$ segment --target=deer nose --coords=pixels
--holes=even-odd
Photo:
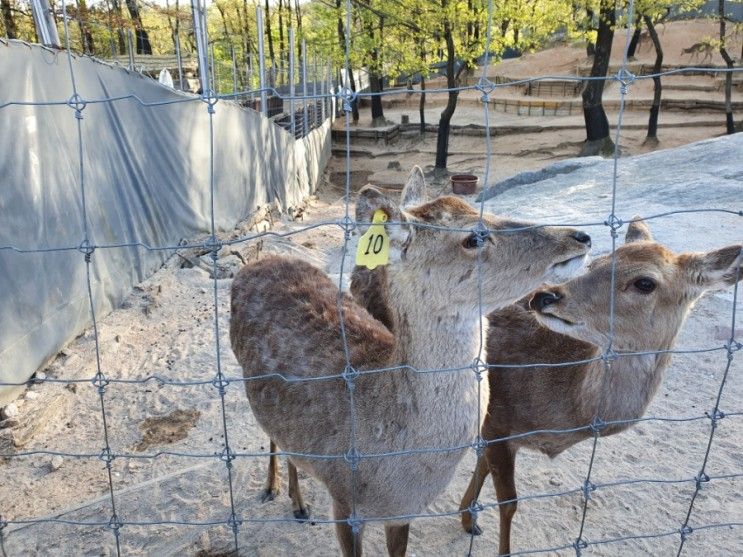
[[[591,247],[591,237],[587,234],[581,231],[577,231],[570,235],[574,239],[580,243],[586,245],[587,247]]]
[[[560,300],[562,296],[556,293],[547,291],[543,291],[535,294],[531,299],[529,303],[529,307],[531,310],[540,312],[543,311],[546,306],[553,304]]]

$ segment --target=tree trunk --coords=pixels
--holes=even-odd
[[[586,9],[587,23],[587,30],[589,31],[593,29],[592,22],[593,22],[594,12],[592,9],[588,8]],[[596,45],[590,41],[587,41],[586,50],[587,56],[594,56],[596,52]]]
[[[13,15],[10,0],[0,0],[0,8],[2,12],[3,19],[6,35],[9,39],[17,39],[17,29],[15,21]]]
[[[660,75],[653,76],[654,88],[654,95],[649,118],[648,129],[645,143],[657,143],[657,129],[660,106],[661,106],[661,99],[662,87]],[[656,54],[655,65],[654,63],[653,74],[659,74],[661,70],[663,61],[663,52],[658,35],[651,18],[646,15],[643,18],[654,46]]]
[[[635,57],[637,48],[641,34],[642,27],[639,15],[638,16],[633,34],[628,47],[627,56],[629,58]]]
[[[604,80],[593,80],[587,82],[582,94],[584,117],[587,137],[581,152],[582,156],[601,154],[608,155],[613,151],[614,145],[609,135],[610,131],[607,117],[602,104],[602,97],[605,84]],[[601,0],[599,25],[594,58],[590,77],[603,77],[607,75],[611,52],[614,30],[614,25],[616,21],[615,4],[614,0]]]
[[[443,170],[447,167],[449,136],[450,134],[450,122],[456,108],[458,98],[457,83],[454,66],[455,60],[455,49],[452,31],[450,23],[447,19],[444,23],[444,37],[446,45],[447,55],[447,88],[449,89],[447,105],[441,114],[438,127],[435,168]],[[442,11],[446,12],[448,0],[442,0]]]
[[[275,68],[276,64],[275,55],[272,36],[271,30],[270,17],[270,13],[269,0],[266,0],[265,5],[265,30],[268,42],[269,51],[269,55],[271,62],[272,68]],[[274,86],[272,78],[270,81],[271,86]]]
[[[725,4],[724,0],[718,0],[718,8],[720,35],[720,53],[726,63],[728,69],[734,68],[734,61],[727,51],[725,44],[726,25],[725,12]],[[732,92],[732,82],[733,72],[727,71],[725,78],[725,101],[726,123],[726,133],[731,134],[736,133],[733,115],[731,98]]]
[[[111,4],[114,18],[116,23],[116,28],[118,53],[121,55],[126,55],[126,39],[124,31],[122,27],[122,22],[123,18],[120,0],[111,0]]]
[[[136,42],[136,53],[139,54],[152,55],[152,49],[147,31],[144,29],[136,0],[126,0],[126,4],[132,20],[135,26]]]
[[[373,94],[371,97],[371,108],[372,126],[380,126],[385,124],[381,95],[377,94],[382,92],[382,78],[376,70],[369,73],[370,89]]]
[[[85,54],[94,54],[94,46],[92,33],[91,33],[88,19],[89,13],[85,0],[76,0],[78,10],[77,15],[78,23],[80,28],[82,49]]]

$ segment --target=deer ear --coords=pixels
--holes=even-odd
[[[399,248],[408,240],[412,229],[407,223],[407,219],[397,204],[378,189],[373,186],[368,185],[360,190],[356,208],[356,219],[360,235],[365,233],[371,223],[377,210],[382,210],[387,216],[386,232],[390,238],[391,246]]]
[[[640,216],[636,215],[629,224],[625,238],[625,244],[642,241],[652,241],[653,239],[650,229]]]
[[[422,169],[418,166],[414,166],[411,171],[407,182],[402,191],[400,205],[402,208],[420,205],[425,201],[426,195],[426,184]]]
[[[691,274],[691,280],[706,290],[722,289],[730,286],[743,279],[743,245],[732,245],[706,253],[690,255],[687,264],[689,270]]]

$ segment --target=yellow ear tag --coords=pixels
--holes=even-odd
[[[387,265],[389,261],[389,256],[390,240],[382,223],[386,222],[389,218],[384,211],[377,209],[373,216],[373,222],[368,229],[361,237],[358,243],[355,263],[359,266],[364,266],[371,270],[380,265]]]

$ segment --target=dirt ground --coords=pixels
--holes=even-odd
[[[138,382],[108,384],[102,399],[90,380],[95,374],[95,341],[89,330],[65,348],[37,377],[41,380],[15,402],[15,417],[3,423],[11,429],[30,416],[44,416],[17,458],[0,461],[0,514],[3,520],[50,519],[42,524],[13,524],[0,529],[5,555],[115,555],[114,535],[108,523],[112,513],[108,473],[100,452],[105,445],[100,406],[105,407],[108,441],[116,457],[111,464],[111,477],[124,555],[186,555],[212,557],[228,554],[232,535],[226,524],[231,508],[227,468],[219,456],[224,448],[224,418],[231,448],[239,454],[231,469],[235,513],[245,520],[238,533],[241,555],[337,555],[333,526],[322,522],[330,517],[330,498],[312,478],[301,477],[306,502],[311,505],[314,524],[294,522],[286,490],[273,502],[260,501],[266,473],[268,441],[249,410],[241,382],[226,387],[224,406],[213,384],[218,359],[228,379],[242,376],[228,343],[230,278],[243,263],[266,253],[295,254],[315,264],[338,281],[343,249],[342,231],[335,225],[308,227],[344,216],[344,144],[336,143],[325,181],[298,221],[279,216],[271,229],[288,237],[267,236],[222,251],[216,288],[219,342],[215,342],[215,283],[194,252],[173,256],[161,270],[134,290],[122,307],[99,321],[100,365],[108,377]],[[711,427],[703,413],[712,407],[727,362],[723,351],[678,354],[647,415],[691,419],[687,421],[646,421],[622,434],[599,441],[592,481],[602,487],[591,495],[584,537],[592,542],[633,535],[648,537],[588,546],[583,555],[675,555],[680,541],[679,529],[689,505]],[[739,356],[729,372],[722,406],[730,412],[716,430],[707,473],[718,478],[700,491],[691,518],[692,525],[713,524],[719,527],[693,530],[686,541],[684,556],[735,556],[743,553],[743,501],[741,491],[743,452],[743,379]],[[522,500],[514,524],[512,548],[525,552],[569,544],[577,537],[582,510],[581,488],[590,457],[591,443],[580,443],[553,460],[525,451],[518,456],[517,485]],[[523,170],[534,170],[577,153],[584,132],[563,119],[560,127],[538,126],[494,136],[490,162],[483,137],[454,135],[451,141],[450,169],[483,175],[489,161],[487,186]],[[431,176],[435,138],[408,135],[391,142],[354,142],[351,189],[369,182],[398,189],[413,163],[426,168],[434,193],[447,191],[447,180]],[[409,555],[465,555],[471,542],[454,515],[475,463],[474,453],[463,460],[450,487],[428,510],[452,516],[416,519],[411,530]],[[729,333],[731,292],[708,296],[698,303],[680,336],[676,348],[690,350],[723,343]],[[661,128],[660,147],[668,148],[723,134],[721,114],[713,113],[699,116],[721,124]],[[474,541],[473,555],[497,554],[498,511],[489,509],[479,518],[485,533]],[[643,153],[657,147],[643,145],[644,129],[626,129],[621,142],[623,155]],[[364,548],[368,555],[385,554],[382,527],[375,524],[366,528]],[[716,247],[712,220],[699,226],[711,236],[704,242]],[[483,111],[466,107],[459,117],[479,119]],[[494,503],[494,491],[487,483],[480,502]],[[549,200],[526,196],[522,203],[549,204]],[[633,112],[627,121],[642,123],[647,115]],[[604,486],[625,479],[639,480],[631,485]],[[665,231],[666,235],[683,239],[684,231]],[[575,555],[572,547],[549,555]],[[686,117],[679,113],[666,121],[670,125]],[[48,380],[80,380],[70,386]],[[161,521],[157,526],[138,526],[138,522]]]

